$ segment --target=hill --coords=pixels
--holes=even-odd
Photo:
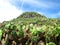
[[[46,17],[36,12],[26,12],[22,14],[18,17],[16,18],[31,18],[38,17],[42,17],[46,18]]]
[[[16,23],[17,22],[30,23],[36,23],[38,21],[42,20],[46,20],[48,18],[36,12],[26,12],[22,14],[15,19],[14,19],[11,21]]]
[[[56,25],[54,24],[59,25],[60,25],[59,23],[60,21],[60,17],[59,19],[57,18],[48,18],[43,15],[36,12],[25,12],[16,18],[10,21],[4,21],[3,24],[10,23],[8,22],[13,22],[14,24],[19,23],[29,24],[30,23],[35,23],[41,25]]]
[[[2,23],[0,23],[0,45],[60,45],[60,18],[48,18],[42,15],[35,12],[26,12],[22,14],[15,19],[9,21],[5,21]]]

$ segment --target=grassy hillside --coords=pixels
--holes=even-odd
[[[0,45],[60,45],[60,18],[48,18],[42,15],[35,12],[26,12],[22,14],[21,15],[14,19],[9,21],[5,21],[2,23],[0,23]]]
[[[39,14],[36,12],[24,12],[24,13],[17,17],[17,18],[10,21],[6,21],[2,23],[5,23],[12,22],[16,24],[17,23],[25,23],[23,24],[35,23],[41,25],[53,25],[54,27],[55,24],[60,26],[59,22],[60,24],[60,18],[48,18],[43,15]]]

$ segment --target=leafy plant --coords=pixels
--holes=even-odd
[[[30,24],[30,28],[33,29],[33,24]]]
[[[17,36],[22,37],[20,38],[24,37],[24,35],[23,31],[20,31],[16,32]]]
[[[39,28],[37,28],[38,35],[39,34],[43,34],[44,32],[40,26]]]
[[[53,42],[48,42],[50,43],[46,43],[46,45],[57,45]]]
[[[60,33],[60,27],[56,27],[56,31],[59,35]]]
[[[10,27],[10,23],[9,23],[5,25],[5,28],[9,29]]]
[[[35,36],[36,36],[38,32],[36,28],[34,26],[33,29],[31,31],[32,35]]]
[[[33,36],[32,38],[32,42],[37,43],[38,39],[38,37],[37,36]]]
[[[10,27],[11,30],[14,30],[15,29],[15,25],[13,24],[11,24]]]
[[[22,25],[19,24],[16,26],[19,32],[20,31],[22,30]]]
[[[11,33],[12,37],[15,38],[17,37],[16,31],[14,29]]]
[[[3,32],[2,31],[0,28],[0,40],[1,42]]]

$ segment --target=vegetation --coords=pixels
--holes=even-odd
[[[44,16],[42,16],[42,15],[35,12],[26,12],[24,13],[15,19],[14,19],[10,21],[5,21],[2,23],[0,23],[0,45],[60,45],[60,18],[48,18]]]

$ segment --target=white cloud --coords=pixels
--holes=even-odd
[[[8,0],[0,0],[0,22],[7,21],[17,17],[24,11],[20,10],[19,10],[14,6],[9,3]]]

